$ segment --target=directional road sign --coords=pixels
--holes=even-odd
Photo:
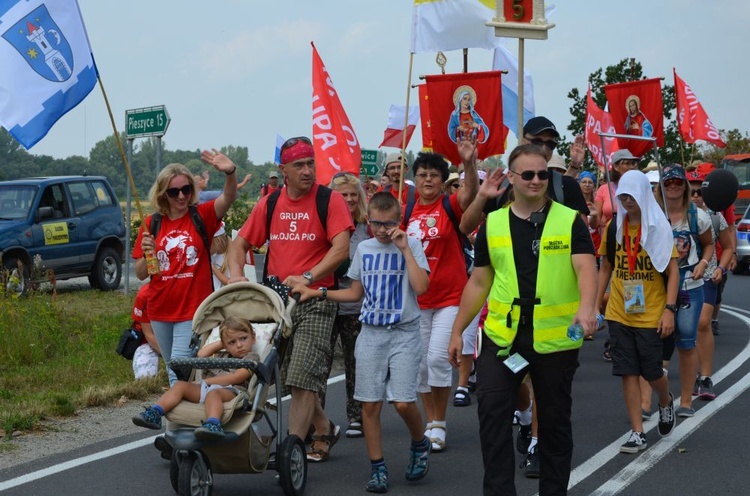
[[[126,138],[158,136],[163,136],[165,133],[171,120],[165,106],[150,107],[128,110],[126,110]]]
[[[361,149],[361,164],[360,175],[374,176],[378,173],[377,158],[377,150]]]

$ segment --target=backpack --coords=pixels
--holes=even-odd
[[[415,202],[416,198],[416,187],[409,184],[404,184],[407,188],[407,204]],[[389,184],[383,188],[383,192],[390,192],[393,186]]]
[[[208,254],[210,254],[210,250],[211,242],[207,234],[205,225],[196,206],[191,204],[188,208],[191,219],[203,242]],[[149,232],[155,239],[158,234],[163,216],[158,212],[152,213]]]
[[[316,208],[319,220],[324,231],[327,231],[327,221],[328,209],[332,190],[320,184],[316,194]],[[267,204],[266,227],[266,232],[270,234],[270,228],[273,214],[281,192],[279,188],[268,196]],[[268,269],[269,252],[267,251],[265,256],[263,272],[263,280],[265,281],[268,277],[267,269]],[[338,288],[338,279],[334,274],[334,288]]]
[[[456,216],[450,204],[449,196],[442,194],[442,205],[451,222],[458,237],[459,244],[463,253],[467,275],[469,275],[473,269],[474,262],[473,253],[473,247],[467,236],[460,230],[460,226]],[[410,217],[416,202],[412,201],[407,203],[404,214],[404,225],[408,226]]]

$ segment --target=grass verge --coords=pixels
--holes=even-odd
[[[131,362],[114,353],[120,334],[130,323],[130,316],[134,296],[126,296],[119,292],[104,292],[89,290],[54,295],[34,292],[23,298],[0,298],[0,400],[0,428],[7,438],[15,431],[27,431],[41,428],[41,421],[57,417],[72,416],[79,408],[113,404],[124,396],[131,399],[144,399],[155,393],[159,393],[167,378],[163,375],[149,380],[134,381]]]

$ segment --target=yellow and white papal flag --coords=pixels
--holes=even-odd
[[[495,36],[494,28],[484,25],[496,15],[496,0],[414,0],[414,7],[412,23],[411,49],[412,53],[446,51],[467,48],[477,48],[494,49],[499,43],[500,39]]]

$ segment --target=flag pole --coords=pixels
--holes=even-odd
[[[114,134],[115,139],[131,186],[133,195],[135,199],[138,213],[141,224],[143,221],[144,217],[137,190],[125,152],[116,126],[110,104],[100,76],[97,73],[97,80],[101,89],[104,100],[110,119]]]
[[[525,47],[524,38],[519,38],[518,59],[518,119],[517,136],[518,142],[520,145],[523,135],[523,114],[524,106],[523,108],[524,96],[524,53]]]
[[[402,202],[402,196],[403,186],[405,182],[404,174],[405,164],[405,151],[407,139],[407,133],[409,112],[410,94],[414,52],[410,52],[406,101],[406,109],[404,119],[402,142],[401,148],[400,179],[398,194],[399,206]]]

